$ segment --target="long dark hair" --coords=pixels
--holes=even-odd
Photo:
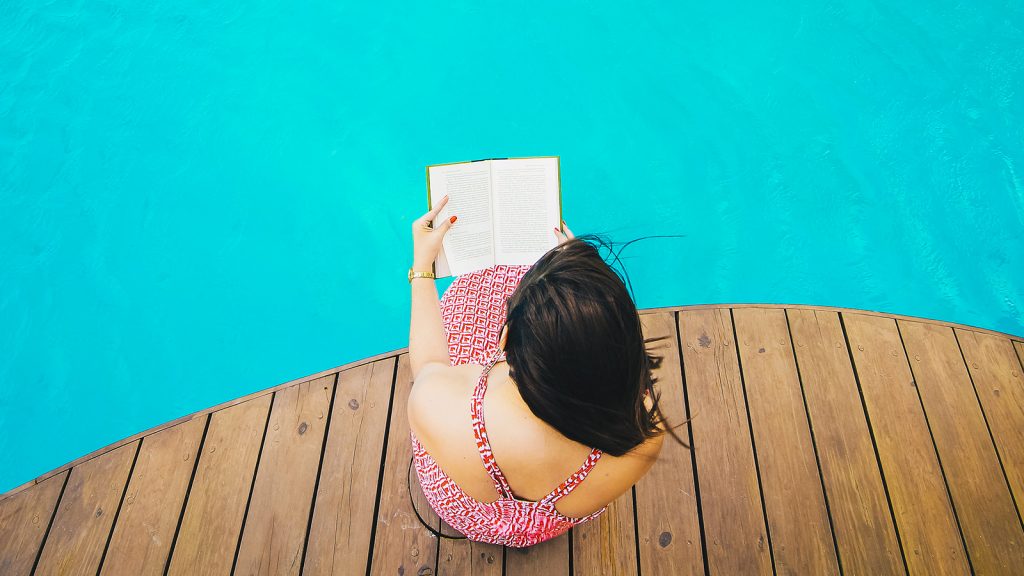
[[[655,381],[652,371],[660,366],[662,357],[651,352],[646,346],[664,338],[644,339],[638,310],[623,279],[601,256],[599,247],[609,248],[609,242],[600,236],[586,235],[568,241],[550,250],[528,270],[507,302],[507,339],[505,350],[511,377],[524,401],[535,415],[572,440],[618,457],[667,430],[679,443],[689,447],[666,422],[659,406],[659,395],[652,389]],[[644,391],[650,391],[654,408],[649,413],[644,405]]]

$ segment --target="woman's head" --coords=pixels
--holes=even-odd
[[[566,242],[549,251],[525,274],[509,299],[505,350],[511,376],[532,412],[568,438],[616,456],[621,455],[661,432],[658,427],[661,412],[656,409],[648,413],[643,404],[643,393],[653,385],[652,371],[661,360],[647,352],[637,309],[622,279],[601,257],[597,245],[608,245],[598,237],[584,236]]]

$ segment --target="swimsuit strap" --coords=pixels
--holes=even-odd
[[[487,379],[489,372],[496,362],[504,357],[503,351],[499,349],[488,362],[485,366],[478,380],[472,397],[471,412],[474,434],[479,452],[485,468],[493,482],[498,493],[507,498],[515,498],[510,486],[494,459],[484,423],[483,402],[487,387]],[[601,449],[593,448],[580,468],[540,501],[553,503],[571,492],[586,478],[602,455]]]
[[[500,348],[488,362],[485,366],[476,384],[472,398],[471,407],[472,424],[477,447],[485,468],[499,494],[507,498],[513,498],[512,491],[507,481],[497,465],[490,447],[489,440],[484,424],[483,401],[487,386],[487,375],[496,362],[504,356]]]
[[[593,469],[603,452],[597,448],[593,448],[580,468],[564,481],[554,490],[542,499],[541,502],[548,502],[552,503],[556,502],[564,496],[572,492],[588,475]]]

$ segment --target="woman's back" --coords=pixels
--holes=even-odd
[[[433,365],[421,370],[409,398],[409,417],[416,470],[425,495],[439,516],[470,539],[514,546],[528,546],[561,534],[570,527],[598,516],[606,505],[625,492],[650,468],[660,451],[661,436],[652,437],[626,454],[616,457],[570,439],[536,415],[525,402],[504,361],[498,335],[505,322],[507,301],[530,266],[497,266],[457,278],[439,300],[451,366]]]
[[[489,372],[483,403],[484,423],[493,457],[516,499],[538,502],[580,468],[592,453],[591,448],[570,440],[532,413],[508,376],[508,364],[499,361]],[[499,495],[482,462],[474,434],[470,407],[475,386],[484,366],[467,364],[440,377],[428,378],[418,382],[409,403],[409,415],[414,434],[441,469],[473,499],[483,502],[493,502]],[[662,436],[657,436],[623,456],[600,455],[584,481],[557,501],[556,510],[569,518],[581,518],[596,512],[626,491],[647,471],[656,459],[662,443]]]

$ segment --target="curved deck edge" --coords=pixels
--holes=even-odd
[[[321,371],[239,397],[158,425],[98,449],[13,488],[0,495],[0,502],[22,491],[70,469],[84,462],[167,428],[219,411],[252,399],[273,393],[279,390],[341,371],[406,353],[407,347],[375,355]],[[811,309],[831,312],[859,314],[938,325],[1002,337],[1024,343],[1024,336],[1010,334],[969,325],[949,322],[934,319],[852,308],[818,305],[793,304],[745,303],[733,303],[731,304],[705,304],[662,307],[641,309],[640,314],[651,314],[689,310],[755,308]]]

